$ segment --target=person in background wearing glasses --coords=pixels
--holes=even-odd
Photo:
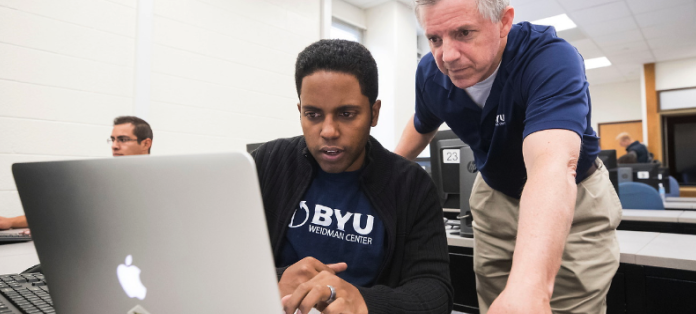
[[[106,141],[111,145],[113,157],[119,156],[138,155],[150,154],[153,138],[153,133],[149,124],[144,120],[134,116],[121,116],[114,119],[114,126],[111,137]]]
[[[144,120],[134,116],[121,116],[114,119],[114,126],[111,137],[106,142],[111,145],[113,157],[119,156],[138,155],[150,154],[150,150],[152,145],[153,133],[149,124]],[[4,217],[0,216],[0,230],[19,228],[28,228],[25,216],[9,217]]]

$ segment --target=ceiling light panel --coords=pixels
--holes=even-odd
[[[552,26],[559,32],[570,29],[576,28],[578,26],[565,14],[558,15],[542,19],[531,22],[532,24],[543,25],[548,25]]]
[[[601,57],[597,58],[594,58],[585,60],[585,64],[586,70],[611,66],[611,62],[605,57]]]

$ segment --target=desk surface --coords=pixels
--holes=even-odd
[[[624,263],[696,271],[696,235],[671,234],[663,233],[617,230],[617,237],[619,241],[620,251],[620,261]],[[473,239],[467,238],[463,238],[457,235],[451,235],[452,232],[457,230],[447,230],[447,237],[448,245],[473,248]]]
[[[667,197],[664,199],[668,202],[685,202],[696,203],[696,197]]]
[[[671,201],[665,201],[664,204],[665,208],[672,209],[696,209],[696,203],[691,202]]]
[[[624,221],[642,221],[661,222],[684,223],[691,223],[696,224],[696,211],[670,210],[652,210],[630,209],[624,209],[622,219]]]
[[[27,242],[8,244],[0,244],[0,275],[14,273],[18,273],[34,265],[40,263],[34,246],[33,240],[29,242]],[[16,229],[14,230],[10,230],[0,231],[0,233],[15,233],[21,231],[21,229]]]

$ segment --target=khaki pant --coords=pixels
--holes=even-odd
[[[578,184],[577,198],[572,226],[566,241],[560,269],[556,277],[551,303],[553,313],[606,313],[606,296],[613,277],[619,265],[619,247],[615,231],[621,220],[621,207],[619,199],[609,179],[607,170],[601,162],[597,160],[598,169],[590,176]],[[489,187],[479,174],[475,181],[470,201],[474,222],[474,270],[476,274],[479,307],[482,314],[487,313],[489,307],[505,287],[512,264],[512,258],[515,247],[519,209],[519,201]]]

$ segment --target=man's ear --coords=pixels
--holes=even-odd
[[[301,113],[301,104],[299,103],[297,103],[297,108],[299,113],[300,111],[300,120],[302,116]]]
[[[371,125],[372,127],[376,127],[378,123],[380,108],[381,110],[381,100],[376,100],[376,102],[372,105],[371,109],[372,113],[372,118]]]
[[[145,151],[149,151],[152,145],[152,140],[151,138],[147,138],[143,140],[142,139],[141,144],[142,146]]]
[[[502,38],[508,36],[510,29],[511,29],[514,17],[514,8],[511,6],[507,6],[504,10],[502,15],[501,18],[501,22],[502,24],[500,32],[500,38]]]

